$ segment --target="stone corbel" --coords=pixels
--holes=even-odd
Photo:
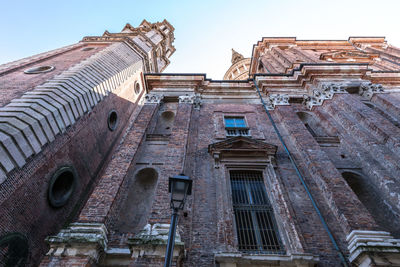
[[[322,98],[317,96],[303,95],[303,104],[306,105],[307,108],[311,110],[313,106],[320,105],[322,105],[323,101],[323,99]]]
[[[303,95],[304,100],[303,101],[303,105],[304,103],[307,107],[307,108],[311,110],[313,106],[317,106],[322,105],[325,100],[332,99],[335,93],[347,93],[345,89],[346,89],[346,85],[342,83],[325,83],[320,86],[320,88],[313,89],[312,95]]]
[[[56,236],[50,236],[46,238],[46,242],[50,245],[50,249],[46,255],[51,257],[68,256],[87,256],[97,261],[100,255],[107,247],[107,230],[104,224],[94,223],[72,223],[66,229],[62,229]]]
[[[179,103],[193,104],[195,99],[195,95],[182,95],[184,96],[179,96]]]
[[[163,95],[161,94],[147,94],[145,97],[145,104],[159,104],[162,100],[163,99]]]
[[[220,153],[213,152],[215,153],[213,153],[214,162],[214,166],[217,170],[219,168],[220,164]]]
[[[201,95],[199,94],[195,94],[194,100],[193,102],[193,106],[194,108],[199,110],[202,104]]]
[[[290,105],[289,102],[289,95],[287,94],[270,94],[266,100],[265,103],[267,107],[268,110],[272,110],[276,107],[274,106],[283,105]]]
[[[348,247],[350,254],[349,261],[353,264],[357,266],[400,266],[400,239],[394,239],[388,232],[380,231],[353,230],[347,237]]]
[[[360,85],[359,94],[363,97],[367,98],[369,100],[371,99],[374,93],[382,93],[384,92],[383,88],[381,84],[364,83]]]

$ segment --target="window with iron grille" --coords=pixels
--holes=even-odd
[[[249,130],[246,124],[244,117],[224,117],[224,118],[226,133],[227,136],[249,136]]]
[[[274,217],[273,210],[267,196],[263,180],[262,173],[258,171],[230,171],[231,186],[232,194],[233,207],[239,246],[239,250],[247,252],[256,253],[281,254],[285,253],[282,246]]]

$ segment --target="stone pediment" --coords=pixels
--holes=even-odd
[[[230,138],[220,142],[214,143],[209,145],[208,149],[210,154],[221,153],[244,152],[248,153],[255,152],[263,152],[271,156],[275,155],[277,150],[277,146],[273,145],[254,139],[250,137],[242,136],[238,136],[236,137]]]

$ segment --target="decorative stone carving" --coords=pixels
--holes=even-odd
[[[398,266],[400,263],[400,239],[394,239],[388,232],[380,231],[353,230],[347,237],[348,247],[350,254],[349,261],[357,266],[391,266],[393,265]]]
[[[383,93],[384,91],[382,86],[381,84],[363,83],[365,84],[361,84],[360,87],[359,94],[364,97],[370,100],[372,97],[374,93]]]
[[[208,152],[213,156],[214,160],[214,167],[219,169],[221,158],[225,158],[246,157],[246,158],[253,157],[261,157],[267,159],[271,162],[275,155],[277,150],[277,146],[270,144],[254,139],[250,137],[242,136],[236,136],[222,141],[211,144],[208,147]]]
[[[164,258],[165,254],[166,247],[168,240],[168,236],[169,232],[170,224],[147,224],[142,231],[141,231],[133,238],[128,240],[128,243],[132,252],[132,258],[146,257],[159,258]],[[184,243],[182,242],[178,231],[176,231],[174,252],[173,253],[174,261],[179,261],[183,256]]]
[[[88,256],[96,260],[98,259],[100,251],[104,251],[107,246],[107,229],[103,224],[95,223],[72,223],[66,229],[62,229],[56,236],[50,236],[46,238],[46,242],[50,244],[50,249],[47,254],[49,256]]]
[[[193,104],[195,99],[195,95],[182,95],[184,96],[179,96],[179,103]]]
[[[272,110],[278,105],[290,105],[289,102],[289,95],[287,94],[270,94],[266,100],[265,98],[265,103],[267,107],[268,110]]]
[[[157,94],[147,94],[145,97],[145,104],[159,104],[163,98],[163,95]]]
[[[303,101],[303,105],[304,103],[307,107],[307,108],[311,110],[313,106],[319,105],[323,105],[324,100],[331,99],[333,98],[334,94],[339,93],[347,93],[345,89],[346,89],[346,84],[342,83],[325,83],[320,86],[320,88],[315,88],[312,93],[312,95],[303,95],[304,100]]]
[[[322,98],[308,95],[303,95],[303,104],[306,105],[307,108],[311,110],[313,106],[320,105],[322,105],[323,101],[323,99]]]
[[[274,106],[279,105],[289,105],[289,96],[286,94],[272,94],[268,96]]]
[[[201,96],[200,94],[195,94],[194,100],[193,104],[195,109],[200,109],[201,105],[202,105]]]

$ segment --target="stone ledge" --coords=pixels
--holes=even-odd
[[[270,255],[262,254],[243,254],[239,252],[228,252],[224,253],[217,253],[214,255],[215,261],[219,263],[221,267],[238,267],[242,265],[254,264],[261,267],[274,265],[275,266],[313,266],[319,261],[319,257],[311,254],[299,253],[294,253],[289,255],[269,254]]]
[[[354,230],[347,236],[346,240],[349,244],[348,247],[350,254],[349,261],[360,266],[370,266],[369,262],[383,262],[384,265],[400,264],[400,239],[394,239],[388,232],[380,231]]]
[[[107,249],[107,229],[103,224],[93,223],[73,223],[67,228],[62,230],[55,236],[50,236],[46,238],[46,242],[50,244],[50,249],[47,254],[49,256],[88,256],[98,260],[99,252]]]
[[[137,234],[134,238],[128,240],[128,244],[132,252],[132,258],[146,257],[149,258],[164,258],[167,244],[170,224],[147,224],[142,231]],[[184,249],[184,244],[181,240],[181,238],[178,231],[176,231],[175,240],[174,252],[173,253],[174,260],[177,260],[182,257]]]

